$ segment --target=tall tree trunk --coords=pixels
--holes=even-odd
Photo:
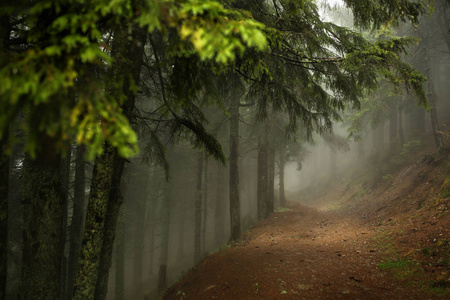
[[[112,187],[112,176],[114,168],[114,161],[117,154],[116,150],[108,143],[106,143],[102,154],[95,161],[88,203],[84,234],[81,249],[81,253],[78,266],[78,274],[75,282],[73,299],[81,300],[86,299],[94,299],[95,289],[99,273],[101,253],[103,243],[105,223],[110,192]]]
[[[264,142],[260,143],[258,154],[257,179],[257,215],[258,221],[263,219],[267,217],[268,213],[267,201],[268,195],[268,165],[267,160],[268,154],[267,148],[267,144],[264,140]]]
[[[337,167],[337,154],[336,150],[331,147],[330,148],[330,174],[332,178],[334,178],[336,177]]]
[[[268,215],[274,211],[275,188],[274,186],[275,178],[275,155],[276,155],[274,147],[270,145],[268,147],[268,188],[267,205],[267,209],[268,209],[267,213]]]
[[[285,187],[285,180],[284,176],[285,172],[285,153],[284,149],[281,149],[280,152],[279,171],[279,188],[280,206],[282,207],[286,207]]]
[[[118,155],[117,151],[109,143],[105,143],[104,150],[101,156],[96,159],[88,205],[88,213],[86,217],[86,224],[82,247],[78,274],[75,285],[74,299],[93,299],[100,300],[105,298],[108,278],[108,273],[111,263],[111,259],[116,223],[122,199],[119,187],[125,160]],[[129,35],[130,29],[128,24],[124,24],[115,33],[112,56],[117,59],[112,69],[113,76],[121,76],[121,74],[131,74],[135,85],[139,85],[141,67],[143,60],[143,48],[145,44],[147,35],[144,29],[135,26]],[[131,88],[130,78],[125,77],[122,89],[128,98],[122,106],[124,115],[128,118],[132,116],[135,100],[135,95]]]
[[[139,198],[138,201],[135,201],[135,211],[134,215],[136,220],[136,224],[134,242],[133,268],[133,277],[134,287],[136,291],[140,294],[142,290],[143,257],[145,226],[146,205],[146,201],[143,201]],[[145,187],[144,182],[142,182],[143,176],[138,175],[137,182],[141,182],[140,187]]]
[[[156,168],[151,170],[152,174],[148,177],[147,184],[147,202],[149,203],[147,208],[148,210],[146,223],[146,227],[150,226],[149,227],[149,231],[146,235],[149,241],[149,258],[148,273],[151,279],[153,278],[154,264],[153,265],[154,259],[155,230],[156,224],[156,212],[158,208],[159,194],[159,188],[156,187],[159,186],[155,183],[158,181],[157,172]]]
[[[231,236],[231,240],[235,241],[241,236],[240,213],[240,202],[239,179],[239,170],[238,166],[239,152],[239,98],[235,97],[232,97],[230,103],[230,160],[229,167],[230,171],[229,180],[230,213]]]
[[[436,146],[439,152],[444,145],[442,137],[440,133],[439,124],[436,108],[436,102],[435,95],[434,91],[433,78],[431,70],[431,64],[429,50],[427,47],[429,43],[429,41],[425,47],[426,74],[428,79],[427,84],[427,95],[428,101],[430,105],[430,114],[433,133],[434,138]]]
[[[204,170],[204,174],[203,203],[202,213],[203,212],[202,220],[203,226],[202,224],[201,241],[202,241],[201,252],[203,256],[206,256],[207,251],[206,247],[207,237],[207,230],[208,200],[207,202],[208,198],[207,199],[208,193],[208,158],[205,154]]]
[[[100,256],[100,261],[98,271],[98,278],[96,283],[94,299],[99,300],[103,300],[106,298],[110,268],[112,264],[112,253],[114,245],[117,221],[119,216],[120,208],[123,202],[123,197],[121,193],[121,180],[124,168],[125,160],[116,154],[116,158],[114,161],[113,175],[106,213],[102,246]]]
[[[8,222],[8,205],[9,183],[9,156],[6,152],[9,138],[9,133],[7,129],[0,137],[0,299],[5,299],[6,295],[7,269],[7,252]],[[6,15],[0,15],[0,55],[7,58],[9,54],[9,51],[7,43],[10,39],[11,25],[9,16],[5,14]],[[6,0],[3,4],[9,4],[13,2],[10,0]],[[6,59],[1,61],[6,63]]]
[[[398,127],[399,133],[398,131],[400,142],[400,146],[403,147],[403,145],[405,142],[404,130],[403,121],[403,108],[402,104],[399,104],[398,109],[399,114],[397,115],[399,116],[398,121],[399,122]]]
[[[0,140],[0,299],[5,299],[6,295],[7,266],[7,257],[8,217],[8,205],[9,183],[9,157],[6,153],[8,137],[8,132],[5,132],[4,136]]]
[[[68,226],[68,218],[69,196],[70,183],[71,163],[72,153],[71,146],[69,143],[66,149],[66,156],[62,158],[61,163],[60,175],[62,180],[63,206],[62,208],[63,212],[62,225],[61,223],[62,231],[62,237],[61,241],[62,245],[61,266],[61,282],[60,299],[66,299],[67,297],[66,291],[67,291],[68,258],[66,255],[66,246]]]
[[[86,163],[84,157],[86,149],[85,145],[78,145],[76,150],[75,169],[74,197],[73,204],[72,222],[70,228],[70,243],[68,267],[67,291],[67,295],[73,295],[74,282],[77,272],[78,261],[81,244],[82,234],[84,226],[84,217],[86,178]]]
[[[35,160],[26,156],[24,163],[23,175],[24,187],[22,200],[24,207],[23,241],[22,264],[20,279],[19,299],[56,299],[60,298],[61,269],[62,241],[63,203],[64,199],[60,169],[61,157],[56,154],[54,141],[45,134],[41,133],[42,148],[36,154]]]
[[[115,244],[116,249],[116,253],[115,268],[116,266],[115,275],[115,300],[125,300],[125,209],[123,206],[120,210],[118,222],[117,227],[117,238]]]
[[[157,290],[159,294],[166,289],[167,285],[167,268],[169,252],[170,225],[171,211],[171,196],[169,187],[169,183],[165,183],[165,187],[164,194],[162,199],[161,212],[162,224],[161,235],[161,249],[159,261],[158,283]]]
[[[223,243],[225,234],[224,230],[225,218],[224,214],[226,207],[225,188],[224,184],[225,178],[225,167],[219,165],[217,171],[217,186],[215,198],[216,199],[214,213],[214,235],[215,245],[217,246]]]
[[[390,151],[392,155],[395,151],[397,147],[398,127],[398,116],[399,114],[398,109],[398,105],[394,103],[391,107],[389,125],[389,141]]]
[[[202,214],[202,190],[203,168],[203,152],[198,152],[197,167],[196,189],[195,200],[195,218],[194,223],[195,221],[194,230],[194,264],[198,264],[202,258],[201,251],[201,243],[202,235],[201,237]]]

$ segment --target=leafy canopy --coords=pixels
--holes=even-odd
[[[117,148],[122,156],[128,157],[137,151],[137,137],[120,107],[126,99],[126,94],[112,94],[105,88],[106,84],[101,75],[104,70],[112,67],[116,62],[110,57],[108,39],[114,38],[114,29],[120,24],[128,24],[131,31],[134,24],[146,28],[149,33],[157,30],[164,34],[176,34],[180,37],[176,55],[197,55],[203,60],[212,60],[220,64],[227,64],[236,59],[236,54],[242,55],[248,47],[260,51],[268,46],[263,32],[264,26],[241,12],[224,8],[222,4],[212,0],[158,1],[104,0],[95,1],[75,0],[46,0],[42,1],[12,4],[0,7],[0,16],[14,17],[11,36],[22,36],[26,41],[26,47],[14,52],[8,52],[7,63],[1,64],[0,73],[0,138],[20,112],[25,114],[20,126],[26,131],[25,148],[32,156],[38,150],[42,133],[54,139],[60,149],[75,136],[78,143],[89,145],[89,158],[101,153],[103,141],[108,141]],[[123,82],[107,82],[111,86],[120,86]],[[132,85],[131,89],[136,92],[137,87]]]

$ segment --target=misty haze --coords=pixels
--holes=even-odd
[[[3,0],[0,6],[0,299],[14,300],[237,299],[450,299],[450,0],[275,0],[235,1],[215,0],[21,1]]]

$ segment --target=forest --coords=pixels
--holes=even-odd
[[[447,210],[450,193],[450,63],[450,0],[92,0],[2,0],[0,6],[0,299],[294,299],[445,299],[450,291],[450,218]]]

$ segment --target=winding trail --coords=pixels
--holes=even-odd
[[[383,259],[383,255],[376,247],[376,230],[363,224],[357,217],[345,216],[337,212],[321,212],[309,208],[301,207],[293,211],[275,213],[247,233],[237,245],[209,256],[178,283],[167,291],[163,299],[433,299],[428,295],[423,294],[421,290],[392,280],[385,271],[380,270],[376,267]]]

